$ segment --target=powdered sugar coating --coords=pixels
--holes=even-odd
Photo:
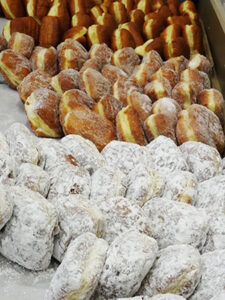
[[[103,156],[99,152],[94,143],[78,135],[68,135],[61,139],[61,143],[64,147],[66,149],[66,153],[72,155],[76,160],[78,164],[88,170],[91,174],[101,167],[105,165],[105,160]]]
[[[193,247],[201,249],[205,243],[208,230],[208,218],[206,214],[202,211],[197,209],[193,206],[188,204],[165,199],[163,198],[155,198],[148,202],[143,206],[143,210],[149,218],[150,223],[150,227],[153,233],[153,237],[158,241],[159,248],[165,248],[171,245],[186,244],[192,245]]]
[[[128,76],[123,70],[116,66],[109,64],[108,64],[104,66],[102,70],[102,74],[111,84],[112,86],[118,79],[123,78],[128,78]]]
[[[187,171],[188,171],[188,166],[180,150],[176,145],[171,139],[164,136],[160,136],[155,139],[149,144],[146,147],[150,155],[151,160],[153,163],[153,165],[156,170],[157,171],[162,174],[168,174],[168,172],[172,172],[180,170]]]
[[[51,282],[49,290],[46,295],[46,300],[76,299],[79,300],[89,300],[97,285],[105,261],[108,245],[106,241],[99,239],[92,233],[84,233],[70,243],[69,247],[61,264],[58,268]]]
[[[131,202],[127,199],[122,197],[117,197],[113,198],[110,198],[104,201],[98,203],[98,207],[102,212],[104,219],[104,224],[103,237],[109,244],[112,243],[115,238],[122,233],[132,229],[138,230],[139,232],[144,233],[151,236],[151,229],[149,225],[150,223],[148,218],[145,214],[141,207],[136,204]]]
[[[48,192],[50,187],[50,178],[47,172],[42,169],[41,167],[28,163],[24,163],[23,165],[22,163],[18,171],[18,176],[17,176],[15,181],[16,185],[23,187],[26,187],[36,192],[39,192],[42,196],[47,197]]]
[[[89,198],[91,181],[88,171],[81,167],[76,166],[66,163],[65,163],[55,168],[51,173],[51,184],[50,189],[48,195],[48,200],[54,202],[55,198],[59,196],[67,196],[71,194],[77,194],[81,195],[87,199]]]
[[[162,294],[164,295],[159,294],[161,295],[156,295],[150,298],[150,300],[183,300],[186,298],[184,298],[181,296],[180,296],[173,294]]]
[[[224,300],[225,298],[225,292],[222,292],[220,293],[214,297],[209,300]]]
[[[6,139],[3,133],[0,132],[0,152],[5,152],[3,153],[9,154],[9,147],[7,143]]]
[[[194,291],[200,280],[201,276],[201,257],[197,249],[189,245],[173,245],[161,250],[158,255],[158,257],[150,271],[142,283],[142,287],[139,291],[140,294],[151,296],[155,295],[159,293],[171,293],[183,296],[184,298],[188,298]]]
[[[139,164],[134,167],[134,169],[129,173],[128,178],[128,186],[126,196],[129,200],[141,206],[142,206],[148,201],[155,197],[159,197],[162,195],[164,188],[165,183],[164,179],[157,171],[148,169],[145,165],[141,164]]]
[[[31,163],[38,165],[40,156],[37,145],[34,138],[32,134],[26,126],[20,123],[13,123],[8,129],[5,133],[6,139],[9,146],[10,155],[15,158],[16,162],[19,164],[27,162]]]
[[[140,287],[142,281],[152,266],[156,257],[158,250],[157,242],[153,239],[144,234],[142,234],[135,230],[131,230],[117,237],[109,247],[104,267],[102,272],[97,290],[98,293],[108,299],[116,297],[126,297],[134,295]]]
[[[189,299],[194,300],[203,300],[201,299],[207,300],[211,299],[214,295],[216,295],[221,292],[224,292],[225,280],[225,271],[224,273],[225,265],[225,250],[217,250],[215,251],[206,253],[201,256],[202,270],[202,277],[197,289],[194,295]]]
[[[62,261],[65,253],[71,240],[76,239],[80,235],[86,232],[91,232],[97,236],[97,237],[101,237],[102,233],[103,223],[103,217],[100,211],[96,207],[91,204],[86,202],[80,195],[71,195],[67,197],[58,197],[54,203],[58,215],[59,221],[59,228],[60,230],[58,234],[55,238],[54,245],[54,250],[53,255],[58,261]]]
[[[124,197],[126,192],[127,184],[127,178],[123,172],[118,169],[114,169],[114,168],[107,166],[105,166],[100,168],[92,175],[91,182],[91,193],[90,198],[93,203],[98,203],[102,201],[106,201],[110,198],[119,196]]]
[[[203,181],[218,175],[222,173],[222,161],[218,151],[214,148],[205,144],[198,142],[192,141],[188,141],[190,142],[183,143],[179,148],[181,151],[187,162],[188,166],[190,170],[196,177],[199,182]]]
[[[196,176],[193,173],[185,171],[177,171],[172,173],[171,173],[166,176],[166,182],[163,197],[164,197],[169,200],[172,200],[181,202],[185,202],[190,204],[194,204],[196,200],[197,192],[197,186],[198,184]]]
[[[151,298],[147,296],[136,296],[138,297],[133,297],[129,298],[131,297],[127,298],[116,298],[116,300],[151,300]]]
[[[102,65],[107,64],[109,64],[111,62],[111,58],[113,54],[112,50],[104,43],[100,44],[93,44],[89,52],[89,56],[90,58],[94,58],[95,57],[99,59]]]
[[[7,188],[7,195],[14,205],[13,213],[12,217],[0,234],[1,243],[0,244],[0,253],[9,259],[30,270],[39,270],[46,269],[49,265],[53,250],[53,241],[54,231],[57,225],[57,216],[54,207],[39,194],[28,189],[19,187]]]
[[[14,158],[9,156],[7,153],[3,152],[0,151],[0,183],[5,184],[9,184],[14,183],[14,179],[16,175],[17,171],[17,169],[16,162]]]
[[[114,53],[112,57],[112,61],[114,65],[118,66],[120,68],[129,75],[131,75],[136,65],[140,64],[140,60],[134,49],[130,47],[126,47],[121,49],[120,49],[115,52]]]
[[[159,66],[160,68],[163,64],[163,61],[160,55],[157,51],[153,50],[150,51],[143,56],[142,62],[145,63],[149,63],[156,62]]]
[[[0,231],[10,219],[12,215],[13,211],[13,204],[9,199],[7,196],[6,190],[3,185],[0,185]]]

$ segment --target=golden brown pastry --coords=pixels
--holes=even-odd
[[[106,64],[112,63],[111,62],[111,58],[113,54],[112,50],[105,44],[103,43],[101,44],[96,44],[92,45],[91,49],[89,51],[89,57],[92,58],[96,57],[101,62],[102,66]]]
[[[6,23],[3,29],[3,35],[7,41],[9,41],[11,37],[12,33],[16,32],[20,32],[28,35],[34,38],[36,45],[39,41],[39,37],[40,27],[36,20],[32,17],[28,16],[30,17],[23,17],[14,19],[6,22]]]
[[[119,0],[120,3],[121,1],[122,5],[123,3],[128,13],[134,8],[134,2],[136,1],[132,0]]]
[[[14,19],[16,18],[25,16],[25,10],[24,5],[22,0],[0,0],[1,7],[6,18],[9,19]]]
[[[143,87],[149,82],[151,81],[153,74],[161,67],[159,66],[153,62],[149,63],[145,62],[136,66],[134,70],[131,78],[140,86]]]
[[[48,13],[48,16],[55,16],[59,18],[60,26],[62,34],[63,33],[67,30],[69,29],[70,23],[70,17],[69,12],[67,6],[67,0],[52,0],[52,4],[50,9]]]
[[[179,11],[181,15],[189,14],[187,13],[190,11],[196,13],[197,13],[197,10],[195,5],[193,1],[188,0],[183,2],[182,2],[179,7]]]
[[[42,19],[42,23],[40,29],[39,45],[43,47],[48,48],[52,46],[55,47],[59,44],[61,39],[61,35],[60,22],[58,17],[50,16],[46,16]]]
[[[8,44],[8,48],[13,50],[28,58],[31,56],[34,46],[35,43],[33,38],[32,37],[22,33],[16,32],[12,34]]]
[[[137,26],[134,22],[126,22],[128,23],[121,24],[121,25],[120,29],[121,28],[128,30],[131,34],[134,40],[135,44],[136,47],[142,45],[144,42],[143,38],[140,31],[139,30]]]
[[[143,26],[143,33],[144,35],[147,40],[157,38],[155,37],[159,37],[160,34],[164,28],[164,23],[162,19],[158,18],[159,19],[149,19],[146,21],[145,22]]]
[[[115,1],[110,5],[109,12],[115,20],[117,24],[121,24],[129,21],[128,13],[126,8],[124,4],[118,1]]]
[[[127,30],[123,28],[117,28],[113,33],[111,37],[111,47],[113,50],[114,51],[127,47],[135,48],[135,42],[131,33]]]
[[[168,80],[169,81],[172,88],[178,83],[179,79],[178,73],[175,71],[171,69],[164,66],[163,66],[155,73],[154,74],[151,79],[154,80],[159,80],[159,81],[163,79],[164,78]]]
[[[212,111],[201,105],[193,104],[186,110],[181,111],[177,124],[176,130],[176,134],[179,144],[183,144],[185,142],[190,141],[194,141],[201,142],[216,148],[221,154],[224,150],[225,140],[223,130],[218,117]]]
[[[72,16],[77,13],[85,13],[86,11],[85,2],[82,0],[68,0],[69,7],[70,11],[70,13]]]
[[[8,49],[9,50],[5,50],[0,53],[0,71],[6,80],[10,87],[16,89],[17,87],[22,81],[31,71],[31,66],[30,62],[27,58],[16,52],[14,50]]]
[[[104,10],[98,5],[96,5],[90,9],[90,15],[93,21],[94,22],[96,23],[97,22],[97,18],[103,14],[104,12]]]
[[[158,11],[158,12],[164,20],[165,24],[167,19],[167,18],[172,15],[172,13],[168,7],[167,5],[163,5]]]
[[[54,47],[46,48],[38,46],[38,47],[35,48],[30,59],[32,67],[33,70],[40,69],[38,70],[42,70],[48,73],[52,76],[54,76],[57,72],[57,52],[55,48]]]
[[[141,0],[137,2],[136,8],[142,11],[143,11],[144,14],[148,14],[151,10],[151,1],[145,0]]]
[[[143,57],[142,61],[143,63],[147,63],[154,64],[156,71],[163,65],[163,61],[160,55],[157,51],[153,50],[150,50],[150,51],[146,53]]]
[[[182,55],[186,57],[187,58],[189,58],[190,52],[190,50],[184,38],[182,37],[178,37],[176,38],[170,42],[164,44],[164,57],[167,59],[174,57],[180,56]]]
[[[163,56],[163,52],[164,42],[162,38],[158,37],[158,38],[147,40],[144,44],[140,46],[135,48],[135,51],[138,55],[143,56],[152,50],[154,50],[158,52],[161,56]]]
[[[212,68],[210,61],[204,56],[200,54],[196,54],[191,57],[189,62],[188,65],[189,68],[194,70],[196,69],[200,71],[205,72],[207,74],[209,74],[211,72]]]
[[[179,5],[178,0],[166,0],[166,3],[172,14],[172,15],[177,16],[179,12],[178,13],[178,9]]]
[[[85,91],[85,84],[83,79],[84,77],[83,78],[83,73],[89,68],[90,68],[99,72],[101,72],[102,67],[101,63],[97,57],[96,57],[88,59],[86,62],[85,62],[80,70],[80,78],[79,82],[80,80],[79,86],[81,90]]]
[[[109,31],[108,33],[107,27],[97,24],[93,24],[95,25],[91,25],[88,29],[87,37],[89,46],[91,47],[94,44],[103,44],[101,43],[109,44],[110,36]]]
[[[47,15],[50,8],[50,6],[51,2],[48,0],[25,0],[26,11],[28,16],[34,17],[38,19],[38,21],[40,21]]]
[[[149,96],[152,101],[153,102],[154,102],[159,99],[165,97],[171,97],[172,89],[172,88],[168,80],[164,78],[160,80],[154,80],[147,84],[144,89],[145,94]]]
[[[83,26],[76,26],[71,28],[64,33],[62,40],[65,41],[67,39],[71,39],[75,40],[79,42],[85,46],[86,44],[86,38],[85,36],[87,32],[87,28]]]
[[[170,43],[171,42],[178,37],[182,36],[182,27],[180,25],[176,24],[171,24],[173,25],[168,25],[163,31],[160,36],[166,43]]]
[[[41,70],[35,70],[27,75],[20,84],[17,89],[20,96],[21,101],[24,103],[25,103],[27,99],[31,94],[31,93],[37,89],[42,88],[52,89],[51,88],[51,76],[47,73]]]
[[[80,76],[79,72],[73,69],[68,69],[62,71],[55,76],[51,78],[51,85],[55,92],[56,92],[60,95],[63,95],[63,93],[69,90],[79,88],[79,82]]]
[[[214,89],[206,89],[202,91],[199,96],[199,104],[200,104],[206,107],[217,115],[220,120],[222,126],[224,126],[225,112],[225,104],[223,96],[218,90]]]
[[[92,19],[88,14],[84,14],[84,13],[79,12],[75,14],[72,17],[72,25],[73,27],[78,26],[83,26],[87,28],[93,24],[93,20]]]
[[[129,75],[131,75],[135,67],[135,66],[139,65],[140,61],[140,60],[134,49],[129,47],[125,47],[121,49],[120,49],[115,52],[114,53],[112,57],[112,64],[120,68]]]
[[[112,15],[108,13],[103,13],[103,14],[97,17],[96,23],[100,25],[105,26],[109,33],[112,34],[113,31],[117,28],[117,24]]]
[[[117,135],[118,139],[125,142],[129,142],[136,143],[140,145],[146,145],[146,141],[143,129],[140,121],[138,117],[138,115],[134,109],[131,105],[129,105],[124,108],[117,114],[116,121]]]
[[[0,35],[0,52],[6,49],[7,49],[8,45],[7,41],[6,40],[3,35]]]
[[[193,70],[189,68],[188,68],[182,72],[181,75],[181,81],[186,82],[194,82],[201,83],[205,89],[210,89],[211,85],[210,80],[207,74],[203,72],[197,70]]]
[[[59,137],[63,136],[62,129],[59,120],[59,101],[60,99],[56,93],[46,88],[41,88],[35,90],[27,99],[25,103],[25,110],[30,125],[36,135],[42,137]]]
[[[185,25],[183,28],[183,36],[186,42],[190,49],[190,54],[192,55],[198,53],[202,53],[203,49],[202,44],[202,32],[200,26],[196,25]]]
[[[177,24],[181,26],[182,27],[188,24],[191,24],[190,20],[188,16],[171,16],[167,18],[167,21],[168,25]]]
[[[111,5],[113,2],[113,0],[104,0],[102,4],[100,4],[101,9],[102,8],[104,12],[109,12],[109,9]]]
[[[80,70],[84,63],[88,58],[88,53],[86,49],[78,42],[72,39],[67,39],[57,47],[59,66],[59,70],[69,69],[71,68],[79,71]]]
[[[129,78],[122,77],[117,80],[113,86],[113,96],[118,100],[124,104],[122,105],[127,105],[127,95],[133,91],[138,91],[140,90],[137,86],[136,82],[133,79]]]
[[[188,60],[182,55],[180,56],[171,58],[164,62],[164,67],[169,68],[173,70],[178,74],[180,80],[180,76],[183,71],[188,67]]]
[[[129,12],[130,21],[134,23],[135,23],[141,33],[142,29],[144,23],[144,19],[145,15],[143,11],[139,9],[134,9]]]
[[[123,78],[128,78],[128,75],[118,67],[110,64],[108,64],[104,66],[102,70],[102,75],[111,83],[112,87],[118,79]]]
[[[150,2],[151,6],[151,11],[157,11],[161,8],[162,8],[164,4],[163,0],[153,0]]]
[[[115,125],[117,113],[121,110],[123,106],[121,102],[116,99],[116,98],[109,94],[106,94],[100,99],[98,103],[95,104],[92,109],[95,112],[109,120]]]

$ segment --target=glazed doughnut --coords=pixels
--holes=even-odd
[[[0,52],[6,49],[7,49],[8,45],[6,40],[3,35],[0,35]]]
[[[115,1],[114,3],[113,1],[109,8],[109,12],[115,20],[117,24],[122,24],[129,21],[129,19],[128,12],[124,4],[118,1]]]
[[[96,44],[92,45],[89,51],[89,57],[92,58],[97,57],[100,62],[102,66],[106,64],[112,63],[111,62],[111,58],[113,54],[112,50],[105,44],[103,43],[101,44]]]
[[[58,17],[50,16],[47,16],[43,17],[40,29],[39,44],[42,47],[48,48],[52,46],[55,47],[60,43],[61,37],[61,32],[59,19]]]
[[[182,36],[182,27],[180,25],[176,24],[171,24],[173,25],[168,25],[163,31],[160,35],[160,36],[166,43],[170,43],[175,39],[178,37]]]
[[[163,66],[156,72],[155,72],[151,79],[151,80],[155,80],[162,81],[163,79],[167,79],[169,81],[172,88],[178,83],[179,79],[178,73],[175,71],[171,69],[164,66]]]
[[[186,42],[190,49],[190,54],[192,55],[197,53],[201,53],[203,52],[202,39],[202,31],[199,25],[186,25],[184,26],[183,27],[183,36]]]
[[[87,35],[88,43],[90,47],[95,44],[103,44],[101,43],[109,44],[110,36],[110,35],[106,26],[101,25],[97,24],[93,24],[95,25],[91,25],[88,29]]]
[[[177,101],[180,105],[182,109],[186,109],[191,105],[197,103],[197,100],[200,93],[203,89],[203,85],[201,83],[195,82],[183,82],[181,81],[173,88],[172,93],[172,98]]]
[[[50,1],[40,0],[25,0],[26,11],[28,16],[31,16],[38,19],[40,22],[43,18],[43,17],[47,16],[48,12],[50,8]]]
[[[143,122],[145,121],[150,114],[152,106],[152,102],[150,98],[148,96],[137,91],[131,91],[127,96],[127,102],[130,106],[131,105],[138,115],[139,119]]]
[[[34,40],[32,37],[22,33],[17,32],[12,34],[8,44],[8,48],[13,50],[28,58],[30,58],[31,55],[34,47]]]
[[[26,16],[25,15],[25,11],[24,4],[22,0],[2,0],[0,1],[1,7],[2,9],[4,14],[7,19],[13,19]]]
[[[65,299],[75,295],[79,295],[80,299],[90,299],[98,283],[105,261],[108,245],[105,240],[97,238],[92,232],[88,232],[80,235],[76,239],[72,240],[66,252],[62,262],[53,277],[45,297],[47,299]]]
[[[179,6],[178,1],[176,0],[166,0],[166,3],[172,14],[172,15],[177,16],[179,12],[178,10]]]
[[[31,93],[37,89],[42,88],[52,89],[51,88],[51,78],[49,74],[41,70],[36,70],[27,75],[20,84],[17,89],[20,96],[21,101],[24,103],[25,103],[27,99],[31,94]]]
[[[105,26],[110,34],[112,34],[113,31],[117,28],[117,24],[112,15],[108,13],[104,13],[100,16],[98,16],[96,23],[101,25]]]
[[[113,65],[108,64],[104,66],[102,70],[102,75],[111,83],[112,87],[118,79],[123,78],[128,78],[128,77],[127,73],[126,73],[118,67]]]
[[[149,40],[144,43],[144,44],[140,46],[135,48],[135,51],[138,55],[143,56],[152,50],[154,50],[158,52],[161,56],[163,56],[163,52],[164,42],[162,38],[158,37],[153,40]]]
[[[150,1],[146,0],[140,0],[137,2],[136,9],[142,10],[145,15],[148,14],[151,10],[151,5]]]
[[[56,94],[63,95],[63,93],[69,90],[75,89],[79,88],[79,84],[80,76],[79,72],[73,69],[66,69],[68,70],[64,70],[59,73],[51,79],[51,85],[54,91],[58,93]]]
[[[12,216],[13,210],[13,206],[14,206],[12,202],[11,202],[7,196],[6,190],[5,189],[3,185],[1,185],[0,190],[0,205],[1,209],[0,218],[0,231],[4,227],[11,218]]]
[[[123,106],[121,102],[116,99],[116,98],[109,94],[106,94],[93,106],[92,110],[102,116],[109,120],[113,123],[115,124],[116,120],[117,113],[121,110]]]
[[[130,105],[129,105],[124,108],[117,114],[116,121],[117,134],[118,140],[124,141],[125,142],[129,142],[136,143],[143,146],[146,145],[146,141],[143,129],[137,113],[134,108]]]
[[[91,17],[95,24],[97,22],[97,18],[103,14],[104,12],[104,11],[99,5],[95,5],[95,6],[91,8],[89,13]]]
[[[204,56],[200,54],[196,54],[192,56],[188,64],[188,66],[189,68],[194,70],[196,69],[200,71],[207,73],[205,74],[210,74],[212,67],[210,61]]]
[[[134,9],[129,12],[130,20],[132,22],[136,24],[140,32],[142,31],[142,28],[144,23],[144,19],[145,15],[143,11],[139,9]]]
[[[148,19],[148,20],[144,22],[143,29],[143,33],[146,40],[153,39],[160,36],[160,34],[164,28],[164,21],[159,18],[155,19]]]
[[[31,71],[31,66],[30,62],[27,58],[16,52],[14,50],[8,49],[9,50],[5,50],[0,53],[0,71],[7,82],[11,88],[16,89],[22,81]]]
[[[88,107],[82,106],[78,106],[66,115],[62,124],[65,134],[76,134],[80,135],[85,138],[91,140],[95,144],[99,151],[100,151],[111,141],[115,139],[115,129],[112,123],[108,120],[96,113],[91,111]]]
[[[85,13],[77,12],[79,13],[75,13],[72,17],[72,19],[71,23],[72,27],[79,26],[83,26],[87,28],[93,24],[93,20],[92,19],[88,14],[83,14]]]
[[[193,82],[201,83],[205,89],[210,89],[211,87],[211,85],[209,77],[206,73],[199,71],[197,69],[195,70],[188,68],[182,72],[180,78],[181,81],[184,82],[192,83]]]
[[[69,29],[70,23],[70,17],[69,12],[67,6],[67,0],[52,0],[50,9],[48,12],[48,16],[52,16],[60,18],[59,19],[61,31],[63,33],[67,30]]]
[[[37,136],[46,137],[60,137],[63,135],[59,120],[59,99],[58,95],[54,92],[45,88],[41,88],[35,90],[27,99],[25,103],[25,110],[30,125],[34,132]]]
[[[11,37],[12,33],[16,32],[20,32],[28,35],[34,38],[36,44],[38,44],[39,40],[39,37],[40,27],[36,20],[32,17],[23,17],[21,18],[17,18],[6,22],[6,23],[3,29],[2,33],[6,40],[9,41]]]
[[[199,99],[198,103],[206,107],[217,115],[223,127],[224,124],[225,114],[225,105],[223,95],[218,90],[214,89],[204,89],[199,95]]]
[[[143,38],[140,31],[139,30],[137,26],[134,22],[130,22],[122,24],[121,24],[120,28],[123,28],[129,31],[131,34],[133,38],[135,43],[135,47],[142,45],[144,42]]]
[[[217,148],[220,153],[222,153],[224,149],[225,141],[223,130],[218,117],[211,111],[205,107],[201,105],[196,104],[192,104],[187,110],[184,110],[180,113],[176,129],[176,133],[179,144],[183,144],[184,142],[191,141],[195,141],[204,143],[213,147]]]
[[[142,62],[145,63],[153,63],[156,67],[158,69],[163,65],[163,61],[160,55],[157,51],[153,50],[150,51],[143,56]]]
[[[135,48],[135,42],[133,37],[131,33],[127,30],[123,28],[117,28],[113,33],[111,37],[111,47],[113,51],[115,51],[119,49],[126,48],[128,47]]]
[[[171,58],[164,62],[164,67],[169,68],[173,70],[178,74],[180,80],[180,76],[183,71],[188,67],[188,63],[189,63],[187,59],[182,55],[180,56]]]
[[[166,247],[174,245],[181,245],[183,244],[190,245],[201,250],[205,242],[208,231],[208,217],[205,212],[200,210],[189,204],[171,200],[167,200],[166,198],[155,198],[145,204],[143,208],[151,223],[151,227],[153,232],[153,236],[156,240],[160,249],[166,248]],[[173,172],[170,176],[174,176]],[[197,187],[197,181],[196,184]]]
[[[136,66],[131,77],[131,78],[135,80],[135,81],[139,86],[144,87],[147,83],[151,81],[153,74],[161,67],[154,62],[152,63],[142,63]]]
[[[128,13],[134,8],[134,0],[118,0],[122,3],[123,3]]]
[[[68,3],[69,5],[70,13],[72,16],[77,13],[81,13],[85,14],[86,11],[85,2],[81,0],[69,0]]]
[[[167,18],[167,21],[168,25],[177,24],[181,26],[182,27],[188,25],[186,24],[190,24],[190,20],[188,16],[171,16]]]
[[[139,65],[140,61],[140,60],[134,49],[129,47],[125,47],[125,48],[117,50],[112,56],[112,64],[113,64],[121,69],[129,75],[131,75],[135,67],[135,66]]]
[[[1,241],[0,250],[1,254],[12,261],[17,263],[27,269],[37,271],[46,269],[50,264],[54,243],[54,237],[57,227],[57,215],[53,205],[46,200],[41,194],[22,187],[8,187],[8,199],[14,203],[14,208],[13,215],[9,222],[5,226],[4,231],[1,231]],[[36,220],[41,218],[42,222]]]
[[[63,43],[59,44],[57,48],[59,64],[59,68],[60,70],[69,69],[71,68],[79,71],[84,63],[88,58],[88,53],[87,51],[80,43],[76,41],[71,39],[66,39]]]
[[[113,96],[118,100],[124,105],[127,105],[127,95],[133,91],[141,91],[140,88],[137,87],[136,83],[133,79],[122,77],[118,79],[113,86]]]
[[[178,37],[176,38],[170,42],[164,44],[164,57],[167,59],[169,59],[173,57],[182,56],[180,55],[187,57],[185,58],[189,58],[190,54],[190,50],[184,38],[182,37]]]
[[[152,101],[154,102],[159,99],[165,97],[171,97],[172,89],[172,88],[169,81],[167,79],[163,78],[160,80],[154,80],[146,85],[144,89],[144,93],[149,96]]]
[[[54,76],[57,72],[57,52],[55,48],[54,47],[46,48],[38,46],[38,47],[35,48],[30,59],[31,62],[32,70],[36,70],[38,69],[43,71],[47,73],[52,76]]]
[[[99,72],[93,69],[89,68],[87,68],[81,75],[81,79],[83,83],[84,87],[84,91],[93,99],[96,101],[100,100],[100,98],[106,94],[110,94],[112,89],[111,83]]]
[[[85,36],[87,32],[87,28],[83,26],[76,26],[71,28],[64,33],[62,40],[65,41],[67,39],[71,39],[75,40],[79,42],[85,46],[86,44],[86,36]]]

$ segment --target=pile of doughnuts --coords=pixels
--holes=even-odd
[[[105,43],[115,51],[125,47],[130,47],[135,48],[136,53],[142,56],[151,50],[155,50],[167,59],[173,57],[183,55],[188,58],[190,54],[198,53],[202,53],[203,49],[202,44],[202,33],[196,8],[194,2],[187,0],[180,4],[178,0],[120,0],[116,1],[110,0],[90,0],[92,1],[75,0],[1,0],[0,4],[6,18],[11,19],[6,24],[3,30],[3,34],[8,42],[15,31],[27,34],[33,37],[36,44],[45,47],[56,46],[61,42],[69,38],[72,38],[80,42],[85,46],[90,47],[94,44],[99,43]]]
[[[146,146],[118,141],[112,141],[100,153],[94,144],[78,135],[68,135],[59,140],[38,138],[24,125],[15,122],[0,137],[0,254],[12,262],[26,269],[27,274],[47,269],[53,257],[56,261],[56,269],[46,294],[45,300],[81,299],[106,300],[126,299],[147,300],[219,300],[224,291],[225,281],[224,273],[225,263],[225,201],[225,161],[215,148],[199,142],[190,141],[178,146],[168,137],[160,136]]]

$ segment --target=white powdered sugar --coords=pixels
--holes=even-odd
[[[225,291],[220,293],[219,294],[209,300],[224,300],[225,298]]]
[[[153,266],[148,274],[142,283],[141,289],[138,291],[142,295],[146,295],[151,296],[155,295],[159,293],[171,293],[180,295],[187,298],[193,293],[200,280],[201,276],[201,257],[197,249],[189,245],[173,245],[161,250],[160,251],[156,260]]]
[[[199,210],[192,206],[188,204],[165,199],[161,198],[155,198],[148,202],[142,207],[147,216],[149,217],[150,227],[152,231],[152,235],[157,241],[160,248],[165,248],[171,245],[186,244],[192,245],[194,247],[201,249],[206,241],[206,237],[208,230],[208,218],[204,211]]]
[[[152,266],[156,257],[158,249],[156,241],[146,235],[134,230],[131,230],[117,237],[109,247],[105,264],[102,272],[97,290],[97,294],[100,293],[100,300],[102,295],[106,299],[110,299],[116,297],[131,296],[135,294],[138,290],[142,281]]]
[[[13,204],[7,196],[7,193],[3,185],[0,185],[0,231],[10,219],[12,215],[13,211]]]
[[[3,133],[0,132],[0,152],[5,152],[3,153],[9,154],[9,147],[7,143],[6,139]]]
[[[14,179],[16,175],[17,171],[17,167],[16,162],[14,158],[9,156],[7,153],[3,152],[0,151],[0,184],[10,184],[8,185],[14,184]]]
[[[85,202],[83,198],[79,195],[71,195],[67,197],[60,197],[55,200],[54,205],[58,214],[60,232],[56,235],[54,243],[54,250],[53,255],[58,261],[62,261],[64,255],[71,240],[76,238],[80,235],[86,232],[91,232],[97,236],[97,237],[101,237],[103,228],[103,217],[100,211],[94,206],[89,203]]]
[[[214,148],[205,144],[198,142],[192,141],[190,141],[183,144],[179,147],[188,164],[190,171],[195,174],[196,177],[199,182],[203,181],[211,178],[222,173],[222,160],[218,151]]]
[[[53,240],[54,232],[57,226],[57,216],[54,207],[44,198],[40,194],[25,188],[17,187],[12,187],[7,189],[7,195],[14,205],[13,213],[12,217],[1,232],[0,235],[0,253],[11,260],[30,270],[40,270],[45,269],[49,266],[53,250]]]
[[[97,285],[105,260],[108,247],[107,242],[102,239],[97,238],[93,233],[84,233],[70,243],[69,247],[61,264],[58,268],[51,282],[50,287],[46,295],[45,300],[77,299],[82,300],[89,300],[91,297]]]

